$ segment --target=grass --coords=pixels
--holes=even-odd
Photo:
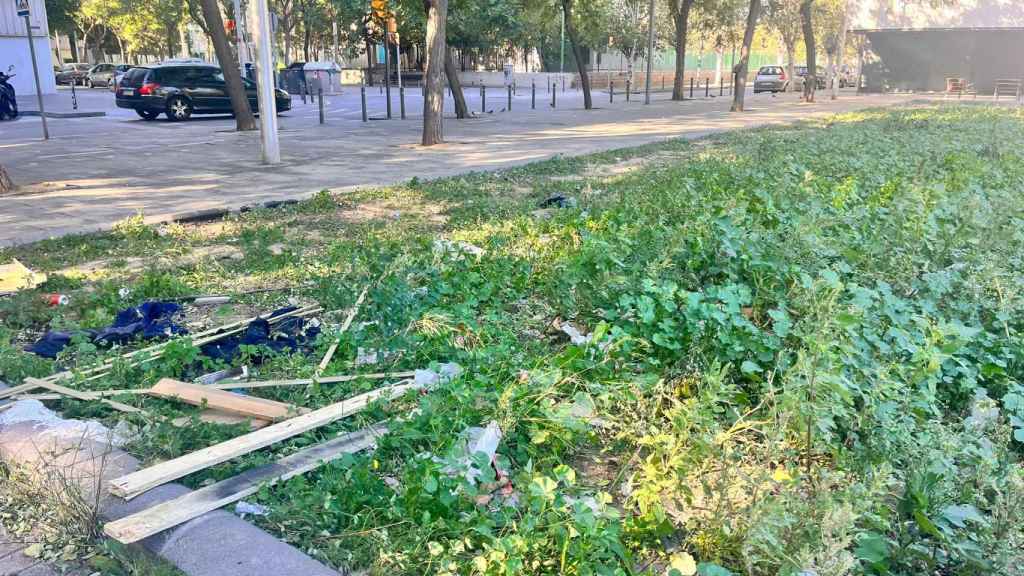
[[[17,349],[47,327],[90,327],[106,324],[118,308],[148,299],[279,286],[283,291],[247,295],[218,310],[187,310],[195,324],[217,324],[298,299],[332,310],[316,354],[271,357],[258,368],[263,377],[309,377],[362,286],[372,286],[354,328],[345,335],[327,374],[378,371],[382,366],[355,366],[358,348],[392,351],[383,367],[410,369],[453,360],[466,368],[463,376],[422,398],[407,399],[185,478],[193,485],[224,477],[297,448],[387,417],[396,424],[374,453],[354,456],[261,492],[254,499],[273,510],[259,524],[331,565],[379,574],[819,574],[1021,574],[1024,518],[1024,365],[1021,360],[1024,252],[1024,116],[1009,108],[926,106],[845,114],[823,121],[544,162],[510,170],[371,190],[234,216],[222,222],[152,229],[130,220],[110,233],[58,239],[0,252],[52,274],[47,286],[0,302],[0,377],[12,382],[56,368]],[[159,417],[134,421],[143,433],[130,449],[147,461],[173,457],[239,434],[245,428],[200,424],[179,430],[168,420],[193,411],[172,402],[131,397]],[[76,385],[97,389],[145,386],[164,374],[188,377],[217,366],[196,366],[195,350],[184,343],[148,370],[119,368],[110,378]],[[496,468],[510,476],[514,506],[494,469],[479,461],[480,481],[465,479],[464,430],[494,421],[503,431]],[[259,390],[260,395],[316,408],[379,385],[359,380],[343,384]],[[84,367],[109,353],[78,342],[60,363]],[[117,419],[103,407],[67,400],[56,405],[68,415]],[[555,193],[577,198],[578,208],[536,211],[536,204]],[[480,246],[480,256],[436,250],[438,238]],[[58,291],[72,296],[68,307],[47,308],[38,293]],[[567,322],[591,338],[574,345],[558,327]]]

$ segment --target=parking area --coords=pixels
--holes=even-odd
[[[418,88],[406,92],[406,119],[401,121],[397,94],[393,94],[393,120],[385,120],[386,100],[376,87],[366,91],[370,121],[362,122],[359,88],[324,97],[325,123],[320,125],[318,104],[294,97],[292,110],[279,116],[283,164],[272,167],[259,164],[259,132],[237,133],[229,116],[197,116],[188,122],[142,121],[133,111],[114,108],[112,93],[100,89],[76,91],[80,109],[102,108],[106,117],[49,120],[51,140],[41,141],[39,117],[26,117],[1,125],[0,157],[20,190],[5,199],[0,208],[0,245],[26,242],[51,236],[101,229],[141,211],[149,221],[160,221],[199,211],[255,205],[267,201],[304,198],[324,188],[338,190],[498,168],[544,159],[559,154],[571,155],[643,144],[675,137],[697,137],[717,131],[786,122],[843,111],[909,101],[907,96],[860,96],[847,92],[834,102],[823,96],[817,104],[800,103],[795,94],[748,94],[748,113],[729,114],[729,96],[671,102],[668,93],[656,92],[651,105],[642,105],[642,94],[627,102],[621,93],[610,103],[607,93],[594,93],[595,110],[583,111],[581,94],[571,91],[556,93],[556,109],[550,106],[551,95],[538,89],[536,109],[531,109],[530,91],[520,89],[509,112],[504,90],[488,89],[482,115],[479,87],[465,90],[474,119],[446,121],[446,144],[429,148],[419,147],[422,101]],[[62,87],[58,96],[70,98],[70,91]],[[447,98],[448,116],[454,114]]]

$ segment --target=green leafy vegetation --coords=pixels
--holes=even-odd
[[[676,142],[353,194],[233,217],[222,223],[167,227],[158,235],[128,224],[109,234],[50,241],[1,253],[50,272],[101,257],[106,266],[84,280],[50,274],[73,298],[63,309],[29,305],[35,292],[0,303],[0,377],[11,380],[54,369],[18,351],[15,345],[44,326],[85,326],[143,298],[294,285],[291,291],[249,295],[209,316],[211,322],[280,305],[287,294],[343,311],[368,283],[372,287],[355,326],[344,337],[327,374],[460,363],[463,375],[420,398],[410,398],[186,478],[195,486],[372,421],[391,417],[392,431],[372,453],[350,456],[253,496],[272,511],[257,523],[329,564],[379,574],[532,574],[831,575],[1020,574],[1024,563],[1024,365],[1021,357],[1024,302],[1024,116],[1011,109],[935,106],[842,115],[820,123],[733,133],[694,143]],[[245,428],[200,423],[184,428],[133,417],[143,434],[130,448],[146,460],[171,457],[240,434]],[[87,388],[138,387],[168,373],[188,375],[196,349],[183,343],[156,367],[118,367],[110,378],[75,384]],[[358,381],[252,392],[314,408],[372,388],[380,383]],[[495,467],[478,453],[465,460],[466,429],[491,422],[503,430]],[[312,376],[320,355],[276,355],[260,368],[262,377]],[[172,402],[123,397],[167,418],[195,412]],[[61,362],[84,366],[109,353],[79,342]],[[536,211],[537,202],[555,193],[573,196],[578,207]],[[358,348],[393,352],[379,365],[355,366]],[[66,413],[114,418],[106,408],[64,401]],[[329,314],[321,354],[335,334]],[[479,255],[458,249],[460,241],[483,249]],[[571,341],[562,329],[568,323],[582,334]]]

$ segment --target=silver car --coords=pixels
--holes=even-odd
[[[86,85],[91,88],[98,87],[108,87],[112,86],[118,73],[122,73],[132,66],[124,64],[101,63],[94,66],[90,69],[86,77]]]
[[[803,78],[798,73],[794,79],[789,79],[784,66],[771,65],[769,66],[762,66],[758,71],[754,83],[754,93],[769,92],[774,93],[787,91],[792,81],[795,90],[801,91],[803,87]]]

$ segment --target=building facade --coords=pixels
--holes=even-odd
[[[10,81],[19,95],[30,95],[36,93],[32,69],[31,52],[28,42],[24,18],[17,16],[16,4],[14,0],[0,0],[0,70],[6,71],[9,66],[13,65],[16,76]],[[30,10],[30,20],[42,92],[47,95],[56,92],[49,37],[49,33],[44,0],[29,0]]]

